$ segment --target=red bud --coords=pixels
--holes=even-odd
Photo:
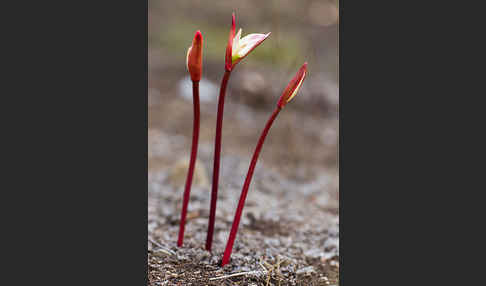
[[[192,81],[200,81],[202,72],[202,54],[203,40],[201,32],[198,30],[195,35],[193,41],[192,46],[188,48],[187,55],[186,64],[191,77]]]
[[[231,71],[233,65],[232,64],[232,50],[233,42],[235,35],[235,14],[233,11],[232,16],[232,26],[230,31],[229,38],[226,50],[225,61],[225,68],[227,71]]]
[[[307,63],[306,61],[298,71],[294,77],[289,83],[280,98],[277,104],[279,108],[283,108],[297,93],[303,82],[307,73]]]

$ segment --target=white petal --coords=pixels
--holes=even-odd
[[[239,49],[240,41],[242,30],[241,28],[240,28],[237,34],[234,38],[233,41],[232,52],[232,56],[236,55],[236,54]]]
[[[260,34],[254,33],[252,34],[246,35],[245,37],[241,38],[240,42],[240,46],[247,45],[253,43],[254,43],[260,40],[266,36],[265,34]]]
[[[238,56],[241,57],[243,57],[248,54],[252,47],[252,45],[247,45],[243,47],[238,51]]]
[[[290,102],[295,96],[299,90],[302,83],[306,75],[306,73],[305,71],[299,83],[295,89],[292,94],[287,100],[287,102]]]
[[[186,66],[189,72],[189,70],[188,62],[189,58],[190,52],[192,48],[192,46],[190,46],[187,51],[186,60]]]
[[[238,52],[239,57],[244,57],[253,48],[260,42],[267,37],[268,33],[267,35],[263,34],[258,34],[254,33],[256,34],[250,34],[242,38],[239,42],[240,48]]]

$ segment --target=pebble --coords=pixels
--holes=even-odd
[[[268,245],[276,247],[280,246],[280,240],[276,238],[264,238],[264,243]]]
[[[199,94],[200,102],[206,102],[215,101],[218,95],[219,87],[215,84],[208,80],[201,78],[199,85]],[[179,81],[178,85],[179,95],[185,99],[192,102],[193,98],[192,89],[192,81],[188,75]]]
[[[176,186],[184,186],[189,166],[190,159],[184,155],[183,157],[179,158],[171,169],[169,173],[169,177],[168,178],[171,183]],[[209,181],[206,169],[200,160],[196,159],[193,181],[193,186],[198,185],[196,186],[207,187],[209,186]]]
[[[296,274],[306,274],[315,273],[314,267],[312,266],[307,266],[309,267],[305,267],[296,271]]]
[[[264,88],[266,87],[265,84],[265,80],[263,76],[259,73],[254,71],[245,71],[241,73],[241,81],[243,90],[244,90],[251,93],[257,94],[263,92]]]
[[[313,248],[304,252],[304,255],[311,258],[318,258],[322,256],[323,254],[322,250],[317,248]]]
[[[153,250],[152,253],[155,256],[163,258],[163,257],[170,256],[171,254],[171,253],[163,249],[155,249],[157,250]]]

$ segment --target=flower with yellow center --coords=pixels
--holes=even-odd
[[[236,36],[234,37],[232,49],[232,64],[234,65],[240,61],[245,57],[255,48],[265,40],[271,33],[263,34],[256,33],[250,34],[242,38],[241,37],[242,29],[240,28]]]
[[[254,49],[264,41],[271,33],[263,34],[255,33],[247,35],[242,38],[241,37],[242,28],[241,27],[235,37],[235,16],[233,12],[232,19],[232,26],[230,32],[228,43],[226,51],[226,61],[225,66],[226,70],[231,71],[234,66],[235,65],[244,58]]]

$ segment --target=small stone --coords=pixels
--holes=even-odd
[[[264,243],[270,246],[279,247],[280,245],[280,240],[276,238],[264,238]]]
[[[212,82],[203,78],[200,80],[199,85],[200,92],[199,97],[201,102],[215,101],[218,95],[218,86]],[[189,76],[187,76],[182,79],[178,82],[179,95],[185,99],[192,102],[193,98],[192,89],[192,82]]]
[[[208,257],[209,255],[209,253],[204,251],[205,252],[199,252],[196,256],[197,261],[201,261]]]
[[[305,267],[296,271],[296,274],[304,274],[308,275],[312,273],[315,273],[314,267],[312,266],[307,266],[309,267]]]
[[[242,87],[245,91],[256,94],[260,93],[264,90],[265,86],[265,80],[264,78],[260,73],[252,71],[246,71],[242,73],[241,78]]]
[[[176,186],[184,186],[189,166],[190,159],[184,156],[178,160],[171,169],[170,173],[168,178],[171,183]],[[193,182],[193,186],[196,185],[203,187],[209,187],[209,182],[206,169],[200,160],[196,160],[194,172]]]
[[[157,250],[153,250],[152,253],[154,256],[164,258],[162,257],[170,256],[171,254],[171,253],[163,249],[155,249]]]
[[[318,258],[322,256],[323,254],[322,250],[317,248],[313,248],[304,252],[304,255],[311,258]]]

